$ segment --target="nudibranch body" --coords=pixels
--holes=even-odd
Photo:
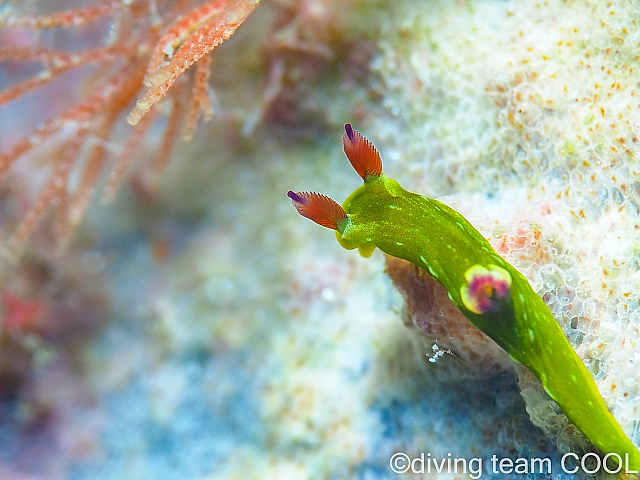
[[[389,255],[407,260],[425,270],[446,289],[451,300],[463,313],[472,325],[484,332],[506,351],[512,359],[528,367],[540,380],[547,393],[592,443],[616,462],[623,461],[627,471],[640,470],[640,454],[608,409],[591,375],[571,346],[545,303],[532,289],[525,277],[497,254],[485,238],[461,215],[443,203],[406,191],[399,183],[383,174],[379,153],[370,142],[347,124],[343,138],[345,152],[354,168],[364,180],[364,184],[349,196],[342,207],[326,196],[314,193],[288,193],[300,214],[323,226],[334,229],[340,244],[347,249],[358,249],[363,256],[369,257],[376,247]]]

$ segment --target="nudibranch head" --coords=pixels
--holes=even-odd
[[[465,279],[467,283],[461,287],[460,292],[461,298],[464,305],[469,311],[480,315],[498,310],[501,306],[510,299],[511,281],[511,276],[507,270],[495,265],[489,265],[487,268],[480,265],[474,265],[465,272]]]
[[[309,219],[322,226],[335,230],[339,230],[348,219],[347,215],[343,208],[332,199],[324,195],[312,192],[297,192],[289,191],[287,195],[292,201],[299,214]]]
[[[344,151],[352,166],[365,182],[375,181],[382,173],[382,163],[379,153],[372,143],[357,131],[352,128],[350,124],[345,124],[345,131],[343,138]]]

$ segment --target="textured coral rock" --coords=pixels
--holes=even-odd
[[[385,101],[391,113],[400,115],[397,122],[380,122],[378,130],[392,148],[387,151],[387,170],[409,188],[429,196],[451,195],[446,202],[462,211],[504,257],[528,278],[536,292],[544,299],[594,377],[612,412],[635,443],[639,444],[640,404],[638,393],[640,382],[640,280],[637,241],[640,224],[640,172],[638,165],[640,122],[640,71],[637,67],[640,11],[634,1],[520,2],[436,2],[429,11],[404,1],[398,8],[403,21],[398,24],[388,23],[382,54],[375,66],[390,92]],[[529,381],[520,380],[532,420],[566,448],[575,441],[563,439],[564,426],[557,423]]]
[[[460,311],[450,300],[445,289],[423,270],[407,261],[386,256],[387,272],[397,288],[401,291],[406,301],[406,310],[405,323],[418,329],[425,337],[415,336],[427,342],[421,347],[423,351],[440,349],[445,351],[449,350],[458,360],[467,366],[463,373],[474,376],[494,375],[510,367],[511,363],[506,353],[492,340],[480,330],[472,326]],[[455,375],[462,374],[459,367]]]

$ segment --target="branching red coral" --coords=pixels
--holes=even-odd
[[[84,72],[82,97],[74,104],[40,124],[33,131],[11,143],[6,151],[0,153],[0,177],[5,176],[22,156],[46,153],[50,174],[38,196],[22,216],[13,233],[12,244],[18,248],[23,245],[35,227],[53,204],[56,208],[56,227],[60,246],[64,246],[81,221],[105,169],[110,171],[105,190],[105,199],[111,199],[132,163],[147,133],[160,116],[150,111],[153,105],[165,97],[168,107],[160,112],[167,116],[162,139],[149,177],[154,182],[168,162],[179,133],[186,141],[192,138],[199,119],[208,121],[213,115],[208,83],[212,49],[231,36],[261,0],[215,0],[202,3],[195,0],[111,0],[92,6],[44,15],[28,14],[6,7],[0,15],[0,37],[4,40],[0,52],[0,64],[27,71],[34,63],[42,66],[35,75],[22,78],[7,86],[0,85],[0,107],[8,108],[24,96],[49,87],[69,73]],[[96,44],[82,48],[93,27],[106,21],[109,27],[103,38],[91,39]],[[56,34],[75,33],[84,40],[76,45],[57,46]],[[117,135],[116,130],[128,110],[127,122],[135,127]],[[52,32],[45,37],[55,46],[43,45],[44,30]],[[183,75],[196,63],[193,75]]]

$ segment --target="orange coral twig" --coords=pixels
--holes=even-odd
[[[103,193],[102,204],[108,203],[114,199],[117,190],[124,180],[126,173],[134,158],[133,157],[156,118],[156,112],[154,110],[144,117],[132,132],[127,141],[122,152],[116,159]]]
[[[185,35],[177,35],[173,29],[157,44],[165,46],[164,54],[171,59],[165,64],[161,64],[153,73],[147,74],[146,83],[148,88],[144,95],[136,102],[136,107],[127,118],[127,122],[135,126],[152,106],[165,96],[167,91],[181,74],[214,48],[232,35],[238,27],[256,7],[260,0],[236,0],[232,2],[216,0],[196,9],[200,11],[208,6],[216,15],[207,23],[190,35],[175,52],[175,42],[182,40]],[[154,54],[149,65],[150,69],[154,68],[159,59]],[[176,23],[179,33],[182,29],[182,20]],[[211,13],[207,11],[206,19],[210,17]]]
[[[74,26],[78,26],[88,22],[94,21],[109,15],[131,3],[131,0],[111,0],[111,1],[91,7],[60,12],[49,15],[9,15],[2,23],[7,27],[20,27],[34,29],[45,29],[59,27]]]
[[[201,114],[205,123],[211,120],[213,116],[213,106],[209,94],[209,88],[208,84],[213,58],[213,53],[204,57],[196,65],[196,72],[191,94],[190,104],[186,116],[182,137],[184,141],[190,141],[193,137],[195,131],[197,127],[197,122]]]
[[[111,199],[151,126],[161,113],[167,116],[158,154],[149,169],[152,184],[156,184],[161,171],[166,167],[181,130],[184,140],[191,139],[200,118],[207,122],[213,114],[208,85],[211,63],[210,51],[229,37],[256,7],[260,0],[210,0],[180,16],[180,12],[194,4],[195,0],[104,0],[98,5],[59,12],[49,15],[23,15],[5,8],[0,23],[3,27],[27,29],[34,33],[33,39],[37,44],[39,29],[68,28],[111,17],[115,27],[109,37],[97,46],[78,51],[45,48],[39,45],[24,47],[6,44],[0,47],[0,62],[38,62],[43,66],[40,72],[0,91],[0,107],[38,89],[42,89],[69,70],[97,64],[96,72],[86,74],[82,90],[88,92],[82,100],[13,143],[7,151],[0,153],[0,179],[18,159],[46,143],[58,144],[53,169],[43,188],[14,233],[14,244],[23,243],[50,206],[56,206],[56,231],[60,244],[67,241],[84,216],[101,176],[112,156],[112,149],[107,146],[113,139],[116,124],[135,99],[139,99],[127,120],[138,128],[127,132],[124,146],[112,165],[103,199]],[[167,95],[172,107],[145,117],[154,104]],[[190,81],[179,78],[196,62]],[[78,170],[79,182],[71,182]]]
[[[0,92],[0,105],[10,102],[50,82],[63,73],[76,67],[88,65],[92,63],[111,61],[130,51],[131,47],[118,45],[109,47],[102,47],[71,54],[39,48],[23,48],[9,49],[5,47],[0,48],[0,60],[22,59],[23,61],[34,60],[48,63],[50,68],[43,70],[35,76],[21,82]]]

